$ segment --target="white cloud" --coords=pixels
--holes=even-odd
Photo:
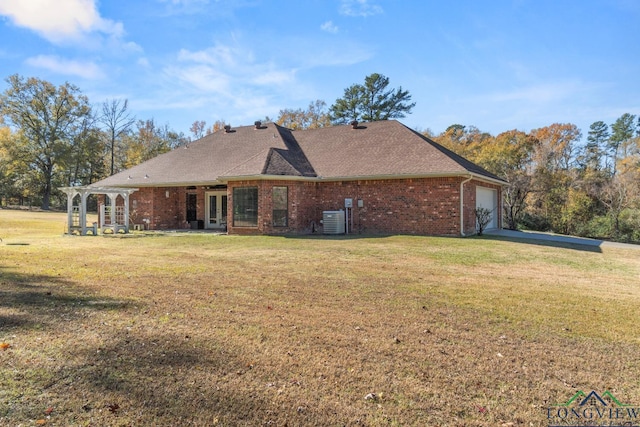
[[[342,0],[342,2],[339,10],[341,14],[348,16],[361,17],[365,17],[379,14],[383,13],[382,7],[374,3],[369,0]]]
[[[272,70],[261,72],[252,78],[251,82],[258,85],[281,85],[290,82],[294,79],[295,70]]]
[[[219,71],[212,67],[204,64],[195,64],[197,65],[182,67],[172,66],[165,69],[166,73],[173,78],[177,78],[179,82],[183,83],[201,93],[215,93],[225,95],[230,92],[230,86],[231,76]]]
[[[375,51],[368,46],[362,46],[356,43],[342,42],[342,46],[318,46],[312,51],[301,50],[297,53],[301,66],[307,69],[319,67],[343,67],[361,63],[370,59],[375,55]]]
[[[198,11],[205,7],[209,4],[209,0],[157,0],[161,3],[165,4],[168,12],[173,13],[193,13]]]
[[[97,9],[95,0],[1,0],[0,5],[0,14],[6,16],[17,26],[24,27],[36,32],[49,41],[56,43],[81,40],[87,34],[96,32],[117,38],[123,37],[124,31],[121,23],[102,18]]]
[[[207,0],[160,0],[160,2],[165,3],[167,3],[178,6],[181,5],[186,6],[190,6],[196,4],[207,4],[210,2]]]
[[[184,71],[177,74],[182,76],[185,82],[189,82],[202,89],[215,92],[223,91],[225,87],[233,83],[237,85],[251,85],[258,86],[281,85],[293,82],[296,70],[279,68],[270,61],[261,62],[256,60],[252,51],[233,46],[227,46],[218,44],[210,48],[199,51],[180,50],[178,54],[178,61],[184,63],[191,64],[183,67]]]
[[[242,56],[245,56],[251,57],[253,55],[245,53],[244,55],[239,48],[217,44],[217,45],[207,49],[199,51],[190,51],[185,49],[181,49],[178,54],[178,60],[185,62],[192,62],[216,66],[235,67],[238,60],[242,60]]]
[[[309,91],[301,87],[296,78],[297,69],[293,66],[286,66],[279,63],[277,58],[262,57],[264,51],[255,51],[251,48],[234,42],[230,44],[219,43],[204,50],[191,50],[183,49],[177,52],[175,60],[167,64],[163,69],[162,91],[157,93],[162,96],[163,106],[184,104],[183,110],[193,112],[195,118],[207,115],[225,119],[237,124],[250,122],[276,113],[282,106],[282,97],[288,98]],[[149,99],[148,103],[157,109],[157,103]]]
[[[76,76],[86,79],[93,80],[99,79],[104,77],[104,73],[99,66],[92,62],[87,62],[63,59],[52,55],[38,55],[38,56],[27,58],[26,63],[31,66],[45,69],[58,74]]]
[[[338,33],[338,27],[335,25],[334,25],[332,21],[327,21],[320,26],[320,28],[324,31],[334,34]]]
[[[150,73],[148,78],[154,80],[157,90],[146,91],[137,101],[137,105],[144,110],[175,109],[194,120],[199,119],[213,120],[222,118],[235,124],[250,123],[267,115],[275,117],[280,109],[306,106],[312,100],[326,95],[312,84],[300,82],[300,75],[308,76],[321,73],[329,67],[342,67],[369,59],[372,54],[369,47],[343,41],[329,40],[326,45],[317,42],[314,51],[308,51],[309,41],[297,37],[270,43],[264,39],[262,45],[287,45],[288,50],[255,48],[254,38],[243,43],[243,33],[236,33],[226,42],[220,41],[204,49],[194,50],[186,48],[176,51],[173,59],[165,60],[160,73]]]
[[[511,91],[502,91],[491,94],[486,97],[493,102],[505,102],[516,101],[522,103],[534,104],[555,102],[561,100],[569,98],[586,88],[575,82],[561,82],[557,83],[550,83],[536,84],[515,89]]]
[[[130,54],[143,53],[143,48],[138,44],[134,42],[126,42],[118,38],[110,38],[108,43],[104,44],[108,51],[116,55],[120,56],[123,54]]]

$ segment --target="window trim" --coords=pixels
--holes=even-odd
[[[259,196],[257,186],[246,186],[242,187],[233,187],[233,215],[232,219],[233,223],[233,227],[243,227],[258,228],[258,222]],[[250,198],[254,198],[252,206],[245,205],[244,202],[251,202]],[[245,209],[245,213],[243,215],[240,213],[240,209]],[[254,214],[246,214],[250,210],[254,210]],[[247,192],[247,194],[241,195],[240,192]],[[248,194],[249,190],[254,194]],[[245,218],[240,218],[241,214]],[[243,201],[243,204],[238,203]]]

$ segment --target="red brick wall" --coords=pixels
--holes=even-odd
[[[458,235],[460,230],[459,219],[459,188],[460,178],[438,178],[436,179],[409,179],[366,181],[349,181],[320,184],[317,193],[317,217],[321,218],[323,210],[335,210],[344,209],[344,198],[353,198],[353,232],[434,235]],[[362,200],[362,207],[358,207],[358,200]]]
[[[353,198],[352,221],[354,233],[378,233],[432,235],[460,235],[460,183],[466,178],[458,177],[364,181],[316,182],[273,180],[252,180],[229,182],[227,191],[229,208],[227,221],[229,234],[271,234],[310,233],[314,227],[318,233],[322,232],[321,223],[323,211],[344,209],[344,198]],[[186,197],[189,192],[197,195],[197,219],[204,220],[205,212],[205,187],[199,186],[195,190],[182,187],[142,188],[131,196],[132,223],[143,223],[144,218],[149,219],[149,229],[186,229],[191,227],[186,221]],[[256,227],[233,227],[233,187],[258,186],[258,222]],[[475,234],[476,186],[500,189],[497,185],[472,180],[464,184],[464,234]],[[288,227],[274,227],[272,215],[273,208],[272,191],[273,186],[288,186]],[[502,206],[501,194],[498,190],[498,206]],[[502,212],[498,208],[499,216],[498,223],[501,224]],[[358,206],[358,200],[362,200],[363,207]]]
[[[186,222],[186,201],[188,193],[192,193],[197,195],[197,219],[204,220],[204,187],[198,187],[195,189],[188,189],[185,187],[159,187],[155,188],[141,188],[130,196],[130,212],[131,224],[144,224],[147,228],[152,230],[173,229],[186,229],[190,228],[190,224]]]
[[[229,184],[229,206],[232,206],[232,188],[238,186],[258,186],[259,214],[257,227],[229,227],[229,233],[279,234],[296,232],[309,233],[314,226],[320,226],[323,211],[344,209],[344,198],[353,198],[352,218],[352,232],[361,233],[417,234],[424,235],[460,235],[460,184],[464,179],[460,177],[365,181],[315,182],[281,181],[243,181]],[[272,209],[271,190],[273,186],[288,186],[289,218],[288,227],[273,227],[272,222]],[[476,185],[493,188],[497,186],[473,180],[464,184],[464,234],[475,234],[475,221]],[[358,200],[362,200],[363,206],[358,208]],[[228,224],[232,224],[231,216]]]

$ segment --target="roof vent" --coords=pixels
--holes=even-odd
[[[254,122],[255,128],[256,129],[261,129],[262,123],[261,121],[256,121]]]
[[[231,131],[231,125],[225,125],[224,127],[225,133],[230,133]]]
[[[358,124],[359,124],[357,120],[354,120],[350,122],[350,124],[352,127],[352,129],[358,129]]]

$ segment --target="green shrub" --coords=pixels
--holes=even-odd
[[[519,223],[519,227],[526,230],[541,231],[551,231],[551,225],[549,221],[545,218],[539,215],[531,214],[527,212],[522,217]]]

